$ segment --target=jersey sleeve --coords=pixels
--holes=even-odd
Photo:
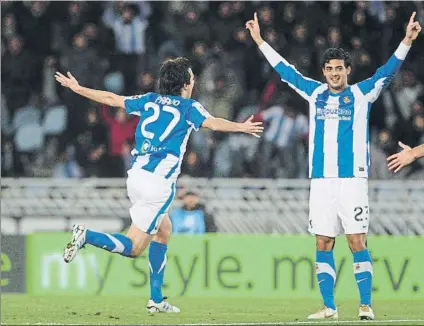
[[[195,101],[196,102],[193,102],[187,113],[186,120],[189,124],[193,126],[197,132],[206,118],[211,117],[211,115],[199,102]]]
[[[148,100],[150,95],[150,93],[145,93],[147,94],[126,97],[125,102],[124,100],[126,113],[129,114],[140,116],[140,111],[143,110],[145,103],[149,101]]]
[[[357,84],[362,93],[365,95],[369,102],[373,102],[376,101],[382,90],[389,85],[394,78],[405,58],[410,48],[411,47],[401,43],[395,52],[384,65],[377,69],[376,73],[372,76],[366,80],[362,81]]]
[[[267,60],[280,76],[282,80],[288,84],[292,88],[300,95],[305,99],[309,100],[314,90],[322,84],[322,83],[309,78],[305,77],[292,65],[291,65],[271,47],[268,43],[264,42],[259,48],[265,56]]]

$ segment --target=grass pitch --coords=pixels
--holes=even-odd
[[[311,322],[306,319],[307,315],[319,309],[319,300],[301,300],[255,299],[248,298],[242,299],[218,298],[172,298],[169,302],[180,307],[182,311],[180,314],[149,314],[145,311],[146,299],[130,296],[123,297],[109,296],[38,296],[6,294],[1,296],[1,323],[12,325],[32,325],[36,324],[49,325],[64,325],[68,324],[91,325],[121,325],[164,324],[179,325],[183,324],[238,325],[253,324],[260,325],[273,324],[290,325],[303,325],[323,324],[323,322]],[[325,324],[334,325],[370,324],[385,325],[424,325],[424,301],[374,301],[374,309],[377,320],[373,322],[366,322],[357,320],[358,306],[357,301],[339,301],[338,305],[340,320],[336,321],[326,321]]]

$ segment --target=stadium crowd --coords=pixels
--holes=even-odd
[[[239,134],[226,135],[203,131],[192,134],[183,165],[182,174],[198,177],[264,177],[307,178],[307,142],[308,126],[307,103],[291,89],[282,83],[250,38],[244,24],[256,10],[262,25],[264,39],[307,76],[321,80],[320,56],[327,47],[343,47],[351,53],[353,60],[353,72],[350,78],[351,83],[367,78],[393,53],[404,35],[404,26],[413,10],[417,11],[417,18],[424,26],[424,2],[319,2],[315,1],[295,2],[238,1],[228,2],[122,2],[59,2],[39,1],[23,2],[1,1],[2,78],[1,99],[1,176],[25,176],[71,178],[94,177],[123,177],[131,161],[131,150],[137,118],[128,117],[123,110],[96,105],[58,85],[54,79],[54,71],[70,72],[85,86],[130,95],[154,91],[157,70],[164,59],[186,55],[192,62],[197,81],[195,96],[212,115],[242,121],[252,114],[266,122],[267,128],[262,140]],[[424,38],[420,36],[417,40],[395,80],[375,103],[370,115],[372,179],[391,179],[395,176],[386,168],[386,157],[398,150],[397,141],[413,146],[424,142]],[[396,178],[424,178],[424,163],[416,162],[398,174]]]

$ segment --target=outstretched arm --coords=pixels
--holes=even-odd
[[[412,148],[409,146],[402,144],[404,143],[399,142],[399,146],[404,150],[387,158],[389,170],[396,172],[395,173],[402,169],[403,167],[408,165],[415,161],[415,160],[419,158],[424,157],[424,144]]]
[[[407,28],[405,38],[404,38],[395,52],[384,65],[377,69],[376,73],[371,77],[357,84],[363,94],[367,97],[369,102],[374,102],[378,97],[382,90],[391,82],[398,71],[406,56],[413,42],[417,37],[421,30],[420,22],[414,22],[416,11],[411,16]]]
[[[285,82],[305,99],[308,100],[315,89],[322,84],[319,82],[303,76],[293,65],[291,65],[281,56],[267,43],[262,38],[260,34],[260,28],[256,12],[254,18],[246,23],[246,28],[249,29],[251,36],[268,61],[278,73],[283,81]]]
[[[246,121],[242,123],[238,123],[234,122],[224,119],[220,118],[216,118],[210,115],[198,101],[194,101],[186,116],[186,121],[197,131],[200,127],[204,127],[215,131],[226,132],[241,132],[253,135],[254,136],[260,138],[259,133],[263,132],[262,122],[252,122],[254,116],[252,116]]]
[[[70,72],[67,73],[67,77],[59,72],[56,72],[55,77],[58,82],[63,86],[69,88],[76,93],[87,98],[100,103],[115,107],[125,108],[125,96],[120,96],[110,92],[97,90],[92,89],[81,86],[76,79],[72,76]]]
[[[206,118],[202,124],[202,127],[208,128],[215,131],[228,132],[240,132],[250,134],[258,138],[260,138],[259,134],[263,132],[262,122],[252,122],[253,118],[253,114],[248,120],[242,123],[233,122],[225,119],[219,118],[210,117]]]

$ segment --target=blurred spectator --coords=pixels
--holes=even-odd
[[[49,12],[50,2],[48,1],[32,1],[28,2],[23,2],[23,8],[19,12],[18,18],[22,28],[22,35],[26,41],[26,44],[32,55],[37,57],[37,60],[41,65],[44,57],[51,54],[51,40],[52,36],[51,23],[52,18]]]
[[[58,160],[53,169],[53,177],[58,178],[79,178],[83,177],[83,173],[81,168],[77,162],[75,156],[75,149],[73,146],[69,146],[64,153],[59,156]]]
[[[94,23],[86,23],[83,27],[82,32],[88,41],[88,46],[93,48],[98,56],[103,58],[104,57],[108,58],[114,51],[115,47],[115,35],[111,30],[106,28],[102,28]]]
[[[90,6],[90,4],[86,2],[78,1],[73,1],[68,3],[67,9],[62,20],[54,21],[52,27],[52,49],[57,52],[62,53],[70,48],[72,43],[72,39],[77,33],[81,33],[83,25],[88,22],[89,18],[88,6]]]
[[[106,127],[100,122],[96,109],[92,108],[87,111],[87,129],[86,133],[89,143],[95,146],[102,146],[107,147],[107,136],[108,136]]]
[[[284,106],[280,100],[278,105],[272,106],[259,114],[258,117],[267,123],[267,127],[261,144],[258,153],[258,173],[260,177],[265,178],[276,177],[278,173],[280,177],[293,178],[298,176],[298,158],[293,154],[297,153],[296,149],[299,145],[301,139],[306,137],[308,130],[308,122],[306,116],[299,114],[295,107],[296,103],[289,99]],[[273,169],[276,165],[281,172]],[[273,161],[279,163],[272,164]]]
[[[63,72],[70,71],[80,84],[88,87],[97,88],[101,87],[102,69],[99,64],[99,58],[93,49],[88,47],[88,40],[82,33],[78,33],[73,38],[72,43],[73,45],[71,49],[65,51],[61,57],[60,62],[61,69]],[[73,137],[84,131],[84,125],[85,115],[84,110],[88,108],[89,103],[86,99],[67,89],[62,89],[65,104],[73,111],[69,118],[69,122],[68,126],[71,136]],[[79,108],[76,110],[73,108]]]
[[[217,230],[213,217],[205,211],[205,207],[199,203],[200,199],[196,193],[188,191],[183,196],[183,207],[173,210],[170,214],[174,234],[184,233],[185,234],[202,234],[206,232],[216,232]]]
[[[202,15],[201,9],[200,11],[198,7],[193,7],[190,3],[186,3],[183,8],[181,12],[173,16],[172,21],[172,26],[170,32],[170,37],[177,42],[180,46],[188,47],[192,42],[200,40],[206,41],[210,41],[210,29]]]
[[[289,58],[290,61],[296,61],[296,66],[298,70],[304,73],[308,73],[309,68],[312,62],[312,52],[309,45],[307,44],[308,38],[308,34],[307,25],[299,24],[294,27],[293,33],[293,45],[291,48]]]
[[[127,117],[126,113],[124,109],[118,109],[114,117],[107,106],[101,105],[101,114],[102,118],[109,130],[109,159],[108,157],[109,165],[109,176],[120,177],[124,176],[124,162],[122,156],[124,143],[134,138],[135,131],[139,118],[135,117]]]
[[[2,20],[2,28],[1,32],[2,38],[8,39],[9,38],[18,34],[17,29],[17,24],[15,15],[12,13],[7,13]]]
[[[231,119],[233,115],[233,107],[235,103],[243,94],[243,88],[240,80],[236,73],[232,68],[225,65],[217,56],[208,61],[199,77],[198,86],[198,96],[199,100],[213,116],[219,117],[227,119]]]
[[[340,30],[336,27],[330,27],[328,31],[328,46],[334,48],[342,47],[341,43],[341,39],[342,39]]]
[[[188,150],[184,158],[183,164],[181,168],[181,172],[183,175],[187,175],[193,177],[202,177],[204,174],[205,169],[203,164],[199,157],[198,152],[196,152],[190,149],[191,150]]]
[[[397,93],[398,103],[400,107],[403,117],[407,120],[411,115],[411,107],[412,105],[420,95],[424,94],[424,88],[422,84],[416,78],[412,71],[406,70],[402,76],[403,86]]]
[[[137,92],[135,93],[144,94],[150,92],[155,92],[155,80],[153,76],[150,72],[144,72],[139,75]]]
[[[51,105],[55,104],[59,102],[59,98],[57,92],[57,83],[54,77],[54,75],[57,70],[57,61],[56,57],[52,56],[47,56],[45,59],[43,73],[42,91],[42,95],[47,105]]]
[[[213,169],[214,171],[214,177],[237,177],[239,178],[255,176],[257,174],[255,170],[254,161],[260,141],[259,139],[250,135],[242,134],[230,134],[226,139],[217,144],[216,149]],[[256,107],[254,106],[249,106],[242,109],[238,115],[236,121],[241,122],[246,121],[249,117],[255,113]]]
[[[6,98],[8,107],[12,113],[17,108],[25,105],[29,98],[34,84],[36,84],[34,78],[35,74],[33,68],[33,60],[30,53],[25,49],[23,47],[23,41],[21,37],[14,35],[8,41],[8,45],[7,50],[8,50],[2,59],[2,91]]]
[[[392,153],[395,149],[395,145],[393,141],[391,133],[387,130],[381,130],[378,134],[375,140],[371,142],[370,147],[371,168],[370,175],[371,179],[388,179],[392,178],[393,174],[387,169],[387,160],[388,155]]]
[[[119,15],[113,12],[112,6],[115,4],[110,2],[109,6],[104,13],[103,20],[106,26],[114,30],[117,50],[121,53],[128,54],[136,54],[140,55],[146,52],[146,48],[145,32],[148,25],[146,18],[138,14],[136,6],[132,5],[125,5]]]
[[[125,88],[129,93],[133,88],[136,81],[135,79],[138,72],[146,67],[146,55],[146,30],[148,26],[147,15],[139,12],[140,8],[133,4],[125,4],[118,10],[114,8],[116,4],[111,2],[108,6],[103,15],[103,21],[105,25],[112,29],[115,35],[117,54],[114,64],[116,68],[123,73],[125,80]]]
[[[64,52],[63,56],[61,58],[61,66],[63,71],[70,71],[80,84],[87,87],[96,88],[100,87],[101,69],[99,65],[99,58],[93,49],[89,47],[87,38],[83,33],[79,33],[74,36],[72,41],[73,47],[69,50]]]

